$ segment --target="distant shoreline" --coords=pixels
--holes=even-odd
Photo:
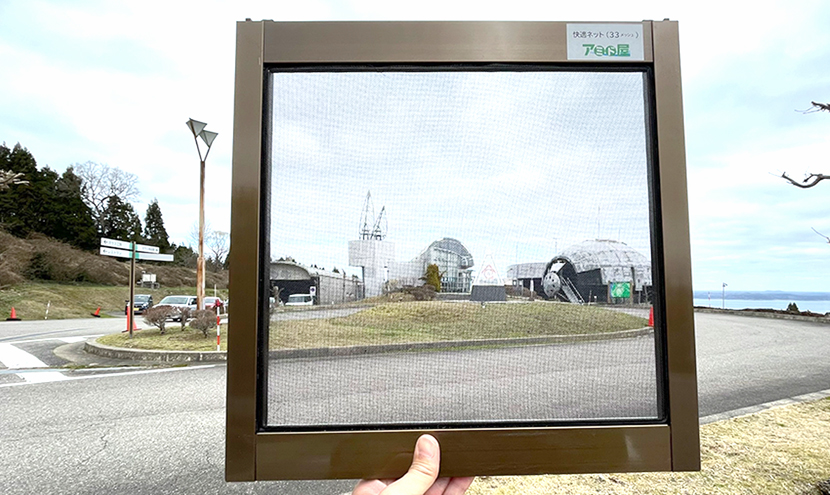
[[[830,323],[830,314],[817,313],[809,311],[789,312],[785,310],[779,310],[763,308],[737,309],[725,309],[699,306],[695,306],[694,311],[700,313],[723,314],[778,319]]]
[[[693,297],[696,299],[708,299],[710,296],[712,300],[748,300],[759,301],[768,300],[772,301],[789,300],[794,302],[803,301],[826,301],[830,302],[830,292],[818,292],[776,291],[730,291],[727,286],[725,292],[719,289],[709,291],[693,290]]]

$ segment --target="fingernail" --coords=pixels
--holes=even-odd
[[[425,435],[420,437],[416,445],[416,456],[422,458],[426,459],[430,459],[435,457],[438,451],[437,441],[433,438]]]

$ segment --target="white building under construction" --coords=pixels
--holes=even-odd
[[[432,243],[410,262],[396,262],[395,244],[386,239],[385,207],[381,209],[379,215],[375,218],[371,200],[371,194],[368,194],[364,206],[359,233],[359,240],[349,241],[349,266],[362,267],[365,297],[373,297],[382,294],[385,288],[396,288],[422,285],[427,266],[431,264],[437,265],[442,275],[442,292],[469,292],[472,278],[473,258],[469,251],[458,240],[446,237]]]

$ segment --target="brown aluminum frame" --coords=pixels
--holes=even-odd
[[[687,471],[700,469],[696,373],[678,28],[676,21],[643,21],[644,61],[633,62],[653,70],[654,127],[654,171],[657,191],[652,228],[659,229],[653,257],[662,261],[663,302],[655,307],[656,329],[666,328],[658,343],[663,360],[666,420],[652,424],[502,428],[285,432],[261,432],[258,423],[258,365],[266,350],[258,348],[258,324],[267,321],[266,305],[261,303],[267,286],[260,254],[267,246],[266,235],[269,212],[262,210],[262,189],[269,167],[263,165],[270,137],[264,135],[268,65],[279,64],[420,63],[552,63],[577,65],[584,62],[567,60],[566,22],[332,22],[286,23],[248,20],[237,24],[237,37],[233,163],[230,284],[235,311],[231,324],[234,339],[229,343],[226,442],[226,480],[233,481],[345,478],[395,478],[406,472],[416,438],[424,432],[435,434],[442,446],[441,476],[644,471]]]

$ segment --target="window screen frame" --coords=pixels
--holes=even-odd
[[[604,62],[567,60],[567,22],[281,22],[248,20],[237,24],[237,40],[231,222],[230,289],[236,311],[229,325],[234,337],[228,348],[226,442],[226,480],[233,481],[352,478],[395,478],[407,471],[416,438],[423,433],[433,433],[442,445],[441,476],[648,471],[687,471],[700,469],[696,372],[678,30],[677,21],[642,21],[643,28],[644,61],[629,62],[650,70],[646,94],[653,99],[650,152],[653,202],[652,221],[652,256],[656,261],[655,286],[662,286],[663,298],[655,307],[655,341],[663,393],[659,395],[666,417],[656,422],[624,421],[607,424],[467,428],[379,429],[323,431],[264,431],[261,387],[268,350],[258,337],[260,328],[268,325],[266,262],[271,215],[268,206],[271,77],[273,66],[373,64],[552,64],[584,70]]]

